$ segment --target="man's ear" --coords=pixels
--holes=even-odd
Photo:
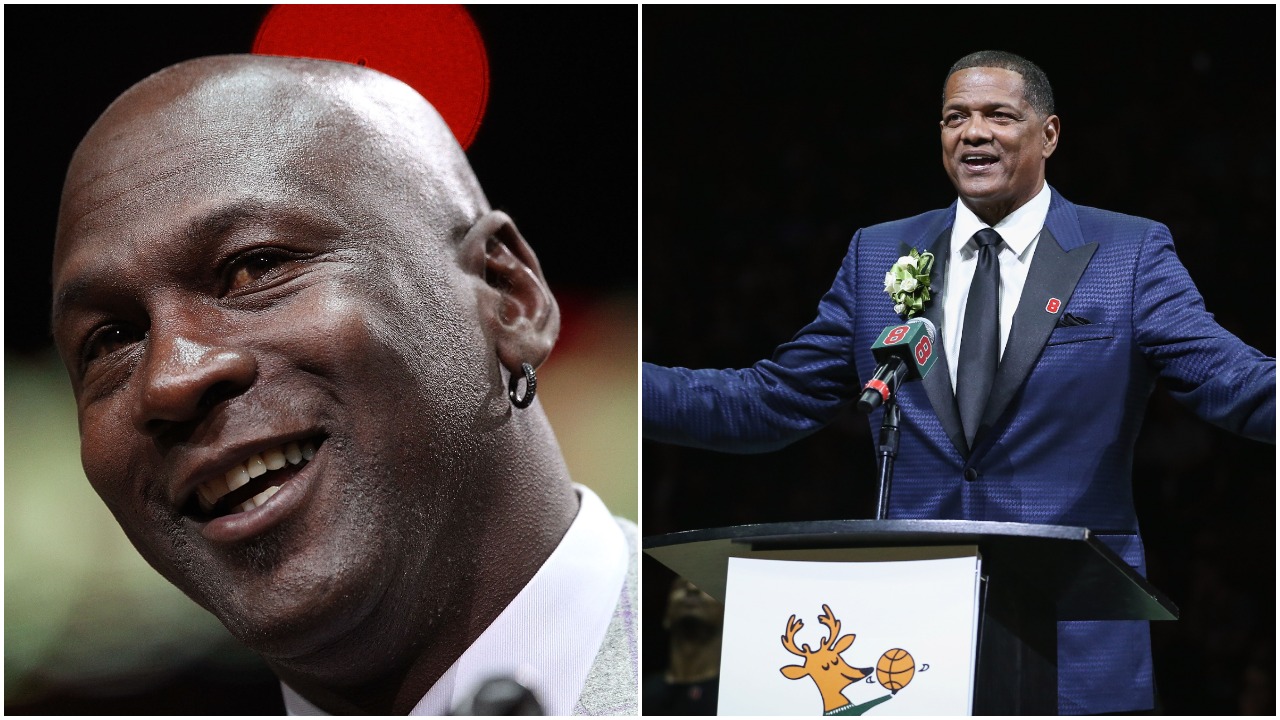
[[[1042,131],[1044,147],[1042,153],[1042,157],[1046,159],[1052,155],[1058,144],[1060,133],[1060,121],[1057,115],[1051,115],[1045,120]]]
[[[521,363],[526,362],[537,368],[549,355],[559,333],[559,313],[557,304],[545,281],[536,256],[509,216],[500,211],[489,211],[469,229],[463,243],[463,251],[469,261],[465,263],[480,271],[487,286],[481,293],[480,310],[482,319],[492,331],[499,360],[512,373],[520,373]]]

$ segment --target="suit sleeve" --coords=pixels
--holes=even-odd
[[[1156,224],[1143,241],[1134,289],[1133,318],[1135,337],[1143,354],[1164,379],[1173,396],[1202,418],[1231,432],[1275,444],[1276,360],[1252,348],[1219,325],[1205,307],[1204,300],[1176,255],[1168,228]]]
[[[817,317],[786,343],[778,347],[771,358],[744,369],[700,370],[662,367],[648,363],[643,364],[642,403],[644,437],[651,440],[727,452],[749,453],[776,450],[825,426],[853,396],[858,387],[853,345],[856,251],[861,231],[854,238],[834,283],[820,302]]]

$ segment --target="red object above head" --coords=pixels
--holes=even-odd
[[[462,6],[428,5],[277,5],[267,13],[254,42],[253,53],[335,60],[367,66],[394,77],[413,87],[438,110],[463,148],[469,148],[478,131],[487,104],[489,80],[488,60],[482,38],[473,20]]]

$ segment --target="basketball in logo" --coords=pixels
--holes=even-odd
[[[879,659],[876,668],[876,676],[879,683],[886,689],[894,693],[905,687],[912,679],[915,673],[915,666],[914,659],[905,649],[895,648],[886,651]]]

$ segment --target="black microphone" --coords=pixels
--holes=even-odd
[[[466,716],[544,715],[544,710],[533,692],[513,679],[507,678],[495,678],[485,682],[470,700],[465,702],[450,714],[456,716]]]
[[[886,328],[871,348],[872,353],[879,365],[873,376],[866,384],[858,402],[858,409],[864,413],[869,413],[888,400],[901,383],[926,376],[936,361],[936,329],[932,322],[925,318],[912,318],[905,323]]]

